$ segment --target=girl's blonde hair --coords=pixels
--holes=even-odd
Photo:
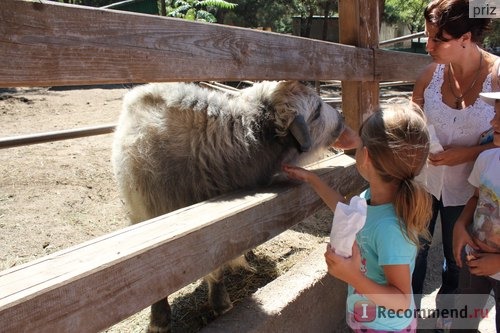
[[[392,103],[378,110],[367,119],[360,128],[360,137],[371,158],[372,164],[383,181],[394,184],[398,187],[393,204],[401,227],[408,239],[418,246],[420,237],[429,238],[427,226],[431,218],[432,212],[432,201],[430,196],[423,185],[414,179],[420,173],[426,162],[428,156],[430,143],[425,117],[422,111],[416,104],[406,101],[403,103]]]

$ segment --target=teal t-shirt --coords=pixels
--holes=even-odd
[[[361,259],[362,260],[360,269],[367,277],[379,284],[387,284],[383,269],[383,265],[397,265],[408,264],[410,267],[410,274],[413,272],[417,250],[417,246],[407,239],[399,225],[393,204],[384,204],[375,206],[368,205],[366,222],[356,236],[356,241],[360,249]],[[394,312],[388,311],[382,307],[375,307],[375,314],[360,323],[372,329],[381,330],[400,330],[406,328],[414,318],[414,306],[412,297],[411,309],[406,311],[400,315]],[[347,308],[348,314],[354,314],[354,307],[357,302],[357,312],[359,309],[359,305],[368,300],[365,296],[357,293],[350,284],[348,288]],[[368,189],[360,195],[367,200],[370,198],[370,193]]]

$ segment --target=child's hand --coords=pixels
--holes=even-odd
[[[484,253],[478,252],[474,254],[475,259],[468,261],[467,264],[471,273],[478,276],[489,276],[498,273],[500,270],[500,254],[496,253]]]
[[[349,258],[345,258],[334,253],[333,249],[332,249],[328,243],[327,247],[327,251],[325,253],[325,257],[326,263],[328,267],[328,273],[333,276],[347,283],[352,284],[352,280],[353,281],[359,278],[362,274],[360,269],[361,263],[361,257],[359,247],[355,241],[352,248],[352,256]]]
[[[298,180],[305,182],[309,182],[311,178],[315,174],[305,169],[291,165],[283,164],[282,169],[290,178]]]
[[[473,248],[477,250],[478,248],[469,234],[465,226],[461,223],[456,223],[453,230],[453,252],[456,263],[459,267],[462,267],[461,253],[464,247],[468,244]]]

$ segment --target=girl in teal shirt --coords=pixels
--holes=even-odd
[[[360,195],[367,201],[366,222],[357,234],[351,257],[345,258],[336,254],[329,245],[325,254],[328,273],[348,283],[347,320],[350,327],[357,332],[411,332],[416,330],[417,315],[414,308],[411,286],[411,279],[420,236],[426,236],[427,224],[431,217],[431,198],[423,186],[413,179],[419,174],[427,159],[429,148],[429,137],[423,113],[415,104],[393,104],[375,112],[364,122],[359,131],[360,138],[355,157],[357,170],[369,183],[369,189]],[[308,183],[334,212],[338,202],[345,202],[345,198],[325,183],[314,173],[298,167],[285,165],[283,169],[291,177]]]

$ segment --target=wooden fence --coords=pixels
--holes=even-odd
[[[302,80],[342,80],[342,108],[348,123],[355,128],[378,103],[378,82],[383,81],[411,81],[430,60],[427,56],[378,50],[378,2],[373,0],[339,0],[341,44],[337,44],[261,31],[138,14],[60,4],[36,0],[32,2],[4,0],[0,9],[0,87],[132,83],[167,81]],[[22,265],[0,272],[0,332],[34,332],[97,331],[112,325],[206,274],[224,262],[266,241],[289,228],[323,206],[321,200],[305,185],[278,185],[259,192],[240,192],[212,199],[118,231]],[[356,172],[353,159],[346,155],[341,155],[316,163],[316,172],[346,195],[357,191],[365,185]]]

